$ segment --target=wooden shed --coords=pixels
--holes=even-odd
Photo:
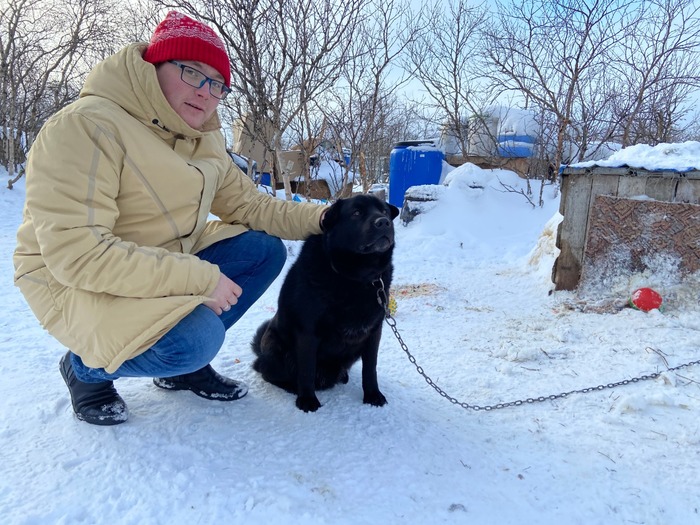
[[[560,211],[563,217],[557,236],[556,245],[561,250],[552,270],[556,290],[572,290],[578,287],[584,268],[609,247],[625,245],[625,261],[615,261],[628,266],[631,271],[643,270],[640,254],[656,250],[671,254],[680,261],[680,270],[691,273],[700,269],[700,169],[691,169],[686,171],[638,169],[626,166],[620,167],[591,166],[587,167],[566,167],[562,173]]]

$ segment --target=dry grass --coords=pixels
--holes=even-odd
[[[409,298],[432,295],[445,291],[445,288],[435,284],[427,283],[422,283],[420,284],[412,284],[393,287],[391,291],[391,294],[398,299],[403,298]]]

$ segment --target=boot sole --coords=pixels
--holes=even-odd
[[[238,392],[232,395],[220,394],[213,394],[194,388],[173,383],[161,378],[154,378],[153,381],[154,385],[162,389],[173,391],[189,391],[200,397],[208,400],[225,401],[231,401],[240,399],[248,393],[248,387],[242,386]]]

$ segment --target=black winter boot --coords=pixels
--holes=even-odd
[[[244,383],[236,381],[218,374],[209,364],[203,368],[197,371],[187,374],[164,378],[154,378],[153,382],[158,387],[169,390],[189,390],[201,397],[211,400],[229,401],[239,399],[247,394],[248,388]]]
[[[118,394],[111,381],[96,383],[86,383],[77,379],[70,360],[70,351],[60,359],[60,372],[69,390],[74,411],[78,419],[91,424],[107,426],[123,423],[128,419],[128,410],[126,404]]]

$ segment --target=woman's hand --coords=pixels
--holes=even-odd
[[[222,273],[217,284],[215,289],[211,295],[211,299],[202,303],[218,315],[230,310],[231,306],[236,304],[242,293],[241,287]]]

